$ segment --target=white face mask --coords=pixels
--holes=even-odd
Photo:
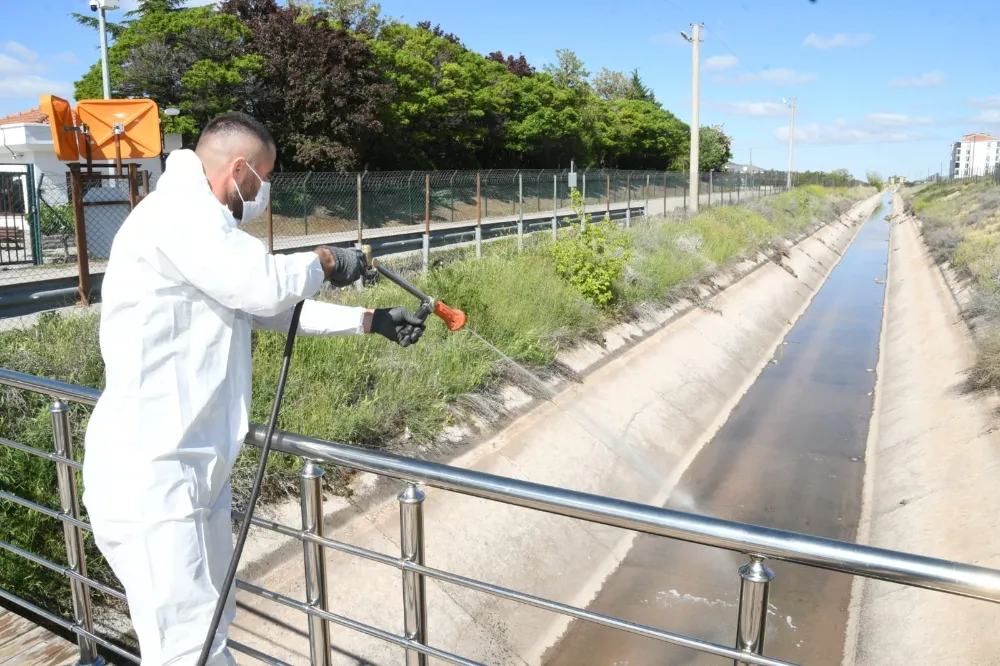
[[[240,191],[237,182],[233,181],[239,195],[243,203],[243,212],[238,224],[245,224],[255,219],[261,215],[267,207],[269,200],[270,183],[263,180],[248,162],[247,166],[260,181],[260,187],[255,199],[252,201],[246,201]]]

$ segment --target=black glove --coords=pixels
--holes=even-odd
[[[366,272],[367,268],[364,254],[360,249],[352,248],[344,248],[333,246],[327,246],[328,250],[333,254],[335,263],[334,269],[328,277],[330,283],[338,287],[347,287],[357,281]]]
[[[401,306],[389,309],[375,309],[372,317],[371,332],[380,334],[389,340],[395,342],[404,347],[417,343],[425,329],[425,321],[428,314],[424,307],[414,315]]]

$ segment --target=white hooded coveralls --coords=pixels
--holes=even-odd
[[[190,150],[172,152],[155,191],[138,205],[115,236],[103,283],[100,344],[106,368],[106,388],[94,411],[86,432],[83,500],[91,518],[96,543],[123,584],[140,647],[143,666],[185,666],[197,662],[232,552],[230,473],[247,431],[251,391],[251,327],[287,331],[294,304],[317,293],[325,276],[315,252],[271,256],[260,241],[235,227],[234,221],[210,190],[200,159]],[[349,335],[363,333],[363,310],[307,300],[302,310],[299,331],[305,335]],[[235,613],[235,596],[230,594],[209,662],[211,666],[235,664],[224,642]]]

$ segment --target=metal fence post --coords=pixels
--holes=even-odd
[[[41,236],[40,209],[42,200],[41,193],[41,186],[44,179],[44,174],[40,177],[36,188],[33,164],[27,164],[27,181],[28,199],[26,203],[32,248],[32,263],[40,266],[43,262],[41,242]]]
[[[450,178],[449,188],[451,200],[450,209],[450,218],[451,222],[454,222],[455,205],[454,188],[454,179],[458,172],[457,169],[452,175],[451,180]]]
[[[424,556],[423,503],[426,495],[411,483],[398,496],[400,511],[401,557],[407,562],[424,565]],[[402,583],[404,618],[404,633],[407,638],[423,645],[428,644],[425,584],[425,576],[403,569],[402,574]],[[427,666],[427,656],[414,650],[406,649],[405,666]]]
[[[644,218],[648,219],[650,215],[649,206],[649,197],[650,179],[650,175],[646,173],[646,182],[644,188],[645,205],[644,212]]]
[[[518,173],[518,200],[519,204],[518,231],[518,249],[519,251],[523,250],[524,220],[523,182],[523,178],[521,173]]]
[[[356,197],[357,219],[358,244],[360,247],[363,243],[363,228],[362,205],[363,201],[362,194],[362,174],[358,172],[356,179]]]
[[[709,180],[708,201],[708,205],[710,208],[712,204],[713,184],[713,171],[709,171]]]
[[[303,233],[308,235],[308,217],[310,208],[309,204],[310,202],[307,189],[307,184],[313,172],[308,172],[303,182],[302,188],[304,205],[303,217],[304,229]]]
[[[269,201],[265,211],[266,219],[267,247],[270,254],[274,254],[273,229],[273,219],[272,202]]]
[[[324,474],[322,468],[312,461],[306,461],[303,467],[299,470],[302,531],[319,537],[323,537],[323,510],[322,481]],[[307,606],[327,611],[327,592],[326,562],[322,546],[309,541],[303,541],[303,549],[305,573],[305,592]],[[329,666],[331,650],[329,628],[326,620],[309,614],[308,619],[311,666]]]
[[[663,213],[665,216],[667,209],[667,194],[668,172],[664,171],[664,176],[663,207]]]
[[[482,209],[481,186],[481,171],[476,171],[476,192],[477,214],[477,222],[475,231],[476,257],[481,259],[482,255]]]
[[[630,171],[626,176],[627,203],[626,210],[625,227],[626,229],[630,228],[631,212],[631,175]]]
[[[130,205],[133,211],[139,200],[139,178],[138,165],[134,163],[130,163],[128,166],[128,173],[127,180],[128,184]]]
[[[431,212],[430,197],[430,188],[431,176],[429,172],[426,174],[425,197],[425,232],[423,238],[423,270],[427,271],[429,267],[430,233],[430,216]]]
[[[77,251],[78,274],[79,276],[78,287],[79,305],[90,305],[91,286],[84,211],[83,198],[82,176],[79,163],[74,163],[69,165],[71,177],[71,189],[74,213],[75,240]]]
[[[768,605],[769,586],[774,574],[768,569],[760,556],[751,555],[751,560],[739,569],[741,580],[741,588],[738,615],[736,649],[756,655],[762,655],[763,651]],[[736,666],[746,662],[735,660]]]
[[[49,409],[53,432],[54,449],[56,454],[70,460],[74,459],[68,405],[58,400],[51,404]],[[57,478],[62,514],[78,520],[80,516],[75,471],[65,462],[57,462]],[[93,634],[92,608],[89,585],[74,578],[70,580],[73,620],[75,624]],[[63,522],[68,568],[82,576],[87,576],[84,546],[80,527],[74,524]],[[96,666],[105,662],[98,654],[96,642],[79,634],[77,639],[80,653],[79,666]]]
[[[558,174],[553,174],[553,205],[552,228],[553,240],[557,240],[558,216]]]
[[[606,214],[609,219],[610,217],[611,190],[611,182],[610,175],[606,173]]]

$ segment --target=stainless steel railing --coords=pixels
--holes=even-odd
[[[311,664],[329,666],[331,654],[330,622],[405,648],[407,666],[425,666],[428,656],[453,664],[478,665],[474,661],[428,645],[425,581],[430,578],[579,619],[733,660],[737,665],[790,666],[788,662],[763,655],[768,599],[773,574],[765,563],[768,558],[1000,603],[1000,574],[998,570],[685,513],[503,477],[277,431],[272,444],[273,450],[304,458],[300,474],[301,529],[254,517],[254,525],[302,541],[305,570],[305,603],[238,579],[238,589],[308,614]],[[430,567],[424,562],[422,485],[577,519],[744,553],[749,559],[739,570],[741,582],[735,646],[727,646],[613,617]],[[136,657],[94,634],[90,606],[91,588],[124,600],[124,595],[87,577],[80,530],[90,529],[79,517],[73,473],[81,466],[72,459],[67,401],[94,405],[101,394],[97,391],[0,369],[0,384],[50,396],[55,454],[0,438],[0,444],[50,459],[57,464],[62,510],[58,512],[0,491],[0,498],[62,520],[65,531],[69,566],[64,568],[2,541],[0,547],[71,578],[73,620],[61,619],[0,589],[0,597],[20,604],[78,634],[82,665],[98,664],[97,645],[136,661]],[[407,484],[399,496],[401,547],[398,557],[326,538],[323,533],[322,464],[334,464],[402,480]],[[328,611],[324,552],[326,548],[396,568],[402,576],[403,634],[395,634]],[[269,664],[283,665],[282,661],[230,640],[232,648]],[[255,425],[245,443],[259,447],[267,433]]]

